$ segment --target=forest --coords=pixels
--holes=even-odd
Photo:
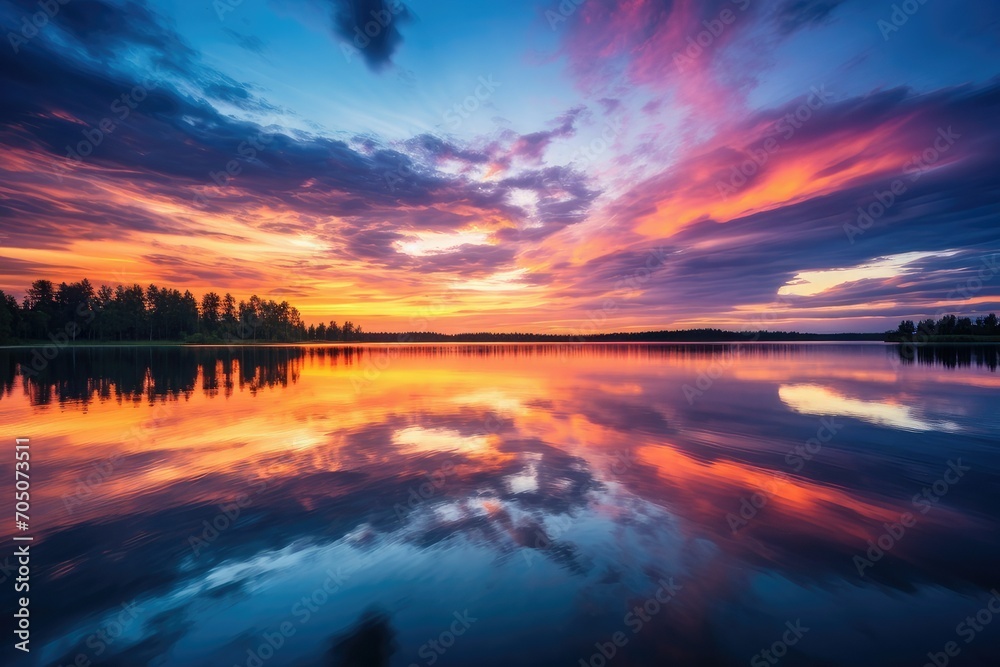
[[[47,340],[71,342],[119,342],[253,343],[319,341],[358,341],[362,335],[361,327],[347,321],[342,326],[332,321],[328,324],[305,326],[298,310],[286,301],[278,302],[253,295],[247,300],[238,301],[230,294],[205,293],[199,300],[191,292],[152,285],[144,288],[138,284],[94,287],[88,279],[55,285],[50,280],[34,280],[20,303],[12,296],[0,291],[0,343]]]
[[[929,318],[916,322],[904,319],[894,331],[887,332],[885,340],[907,342],[970,342],[989,341],[1000,337],[1000,322],[995,314],[991,313],[985,316],[979,316],[974,320],[970,317],[960,317],[953,315],[944,315],[939,319]]]

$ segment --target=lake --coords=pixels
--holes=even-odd
[[[14,437],[31,438],[31,655],[14,655],[8,631],[3,664],[161,666],[454,665],[873,665],[996,665],[1000,649],[1000,385],[997,347],[921,347],[914,356],[890,344],[468,345],[69,348],[36,356],[29,350],[0,349],[0,412],[9,444],[0,461],[3,479],[14,479]],[[13,614],[13,542],[1,552],[4,615]]]

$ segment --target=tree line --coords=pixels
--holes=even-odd
[[[939,340],[943,338],[970,337],[1000,337],[1000,322],[995,314],[991,313],[985,316],[979,316],[974,320],[969,317],[958,317],[954,315],[946,315],[937,320],[929,318],[916,322],[909,320],[902,320],[896,330],[888,333],[888,339],[893,340],[913,341],[918,340]]]
[[[279,302],[254,296],[238,301],[230,294],[205,293],[200,300],[189,291],[134,284],[95,287],[86,279],[76,282],[55,284],[48,280],[34,280],[21,302],[0,290],[0,344],[22,341],[47,340],[73,342],[179,341],[193,343],[348,342],[682,342],[747,340],[748,333],[709,329],[592,334],[468,333],[463,334],[366,332],[350,321],[305,325],[298,310],[286,301]],[[885,341],[942,341],[1000,337],[1000,324],[995,313],[975,318],[947,315],[937,320],[930,318],[917,322],[903,320],[896,330],[885,333]],[[815,340],[881,340],[881,334],[815,334],[758,331],[753,339],[764,341]]]
[[[12,296],[0,291],[0,343],[39,340],[63,340],[77,342],[176,341],[195,343],[246,342],[356,341],[361,339],[362,329],[349,321],[341,326],[335,323],[305,326],[298,310],[286,301],[279,302],[254,295],[247,300],[238,301],[230,294],[205,293],[199,301],[191,292],[152,285],[144,288],[138,284],[94,287],[88,279],[77,282],[55,285],[50,280],[35,280],[20,303]]]

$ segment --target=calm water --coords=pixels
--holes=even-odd
[[[953,641],[950,665],[995,665],[1000,651],[1000,617],[988,609],[993,589],[1000,588],[1000,378],[996,348],[927,348],[913,361],[884,345],[434,346],[347,348],[129,348],[68,350],[34,370],[30,352],[0,349],[0,415],[9,444],[0,461],[0,476],[13,480],[13,437],[32,437],[32,653],[27,661],[14,656],[7,628],[3,663],[214,666],[408,665],[923,665]],[[13,612],[12,572],[4,570],[3,617]]]

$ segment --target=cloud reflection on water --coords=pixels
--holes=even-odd
[[[47,558],[39,580],[38,616],[51,620],[39,639],[46,665],[71,661],[105,612],[137,599],[146,613],[103,657],[113,664],[244,664],[248,650],[288,615],[299,630],[281,650],[281,664],[304,665],[342,658],[352,632],[394,645],[392,664],[420,663],[419,647],[446,628],[452,613],[466,609],[480,618],[442,659],[443,664],[573,664],[619,625],[629,607],[647,598],[660,576],[688,582],[652,630],[635,635],[621,664],[669,659],[689,664],[743,664],[784,621],[809,613],[813,629],[787,664],[911,664],[926,652],[914,637],[945,637],[981,593],[996,585],[998,480],[997,433],[993,428],[995,357],[989,350],[902,363],[883,345],[741,347],[736,364],[692,407],[680,389],[729,346],[579,346],[558,354],[549,346],[414,346],[395,356],[377,379],[358,391],[352,379],[381,349],[328,348],[76,350],[59,357],[42,378],[7,377],[0,414],[19,433],[44,432],[47,454],[38,464],[36,511],[46,520],[37,547]],[[862,579],[850,560],[912,505],[911,498],[959,456],[973,471]],[[800,471],[789,468],[784,456],[814,435],[823,415],[834,415],[844,426]],[[349,573],[335,599],[300,625],[292,609],[337,568]],[[226,504],[243,502],[239,517],[195,555],[190,543]],[[725,517],[763,488],[769,501],[734,534]],[[102,459],[115,463],[70,509],[65,504]],[[985,633],[967,655],[998,647]],[[16,352],[0,351],[0,368],[11,368]]]

